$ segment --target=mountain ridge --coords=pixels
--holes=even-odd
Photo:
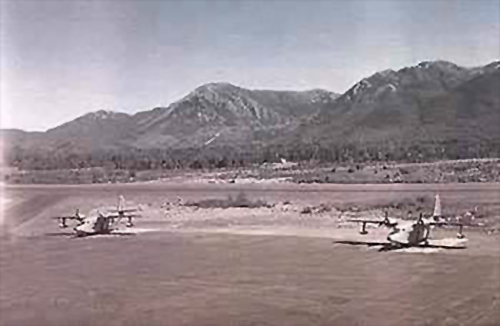
[[[159,107],[131,114],[106,110],[100,110],[88,113],[41,133],[36,133],[36,140],[28,144],[23,144],[24,140],[32,137],[32,132],[22,132],[15,133],[7,131],[2,133],[10,135],[14,145],[27,150],[49,150],[59,147],[63,144],[72,144],[63,147],[73,147],[73,151],[81,153],[91,151],[93,146],[99,149],[137,148],[174,147],[184,143],[183,147],[190,147],[211,137],[217,132],[225,131],[229,141],[235,138],[252,138],[252,132],[296,122],[303,115],[315,112],[327,101],[332,101],[339,95],[325,90],[289,91],[251,90],[228,83],[208,83],[198,87],[182,98],[166,107]],[[192,140],[186,141],[185,135],[191,135]],[[245,136],[238,135],[243,131]]]
[[[95,152],[145,151],[158,150],[168,151],[209,147],[212,154],[218,156],[216,148],[230,148],[239,153],[248,152],[246,157],[256,157],[255,152],[281,151],[280,155],[302,159],[310,155],[311,148],[322,148],[324,160],[340,160],[339,147],[357,146],[366,152],[373,151],[397,151],[398,147],[426,148],[427,155],[436,156],[445,144],[458,139],[477,151],[469,149],[468,155],[479,155],[480,149],[499,142],[500,137],[494,128],[496,121],[500,126],[498,83],[500,72],[500,61],[495,61],[483,66],[464,68],[446,60],[420,62],[416,65],[395,70],[387,69],[363,78],[341,95],[322,89],[295,91],[251,90],[228,83],[208,83],[197,87],[190,93],[166,107],[160,107],[132,114],[101,110],[89,113],[42,133],[2,131],[2,137],[8,139],[10,152],[46,152],[63,156],[74,155],[91,155]],[[461,119],[462,114],[469,119]]]

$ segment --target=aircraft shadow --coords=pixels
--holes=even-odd
[[[442,245],[422,244],[415,246],[411,246],[395,245],[391,243],[387,242],[370,242],[358,241],[341,240],[333,242],[336,244],[341,244],[358,246],[375,247],[380,247],[378,251],[380,252],[384,252],[397,250],[411,248],[424,248],[445,249],[449,249],[460,250],[467,248],[464,246],[446,246]]]
[[[107,233],[93,234],[91,234],[83,236],[78,236],[73,232],[53,232],[49,233],[45,233],[44,236],[54,237],[58,237],[79,238],[99,237],[106,236],[114,236],[112,237],[119,236],[134,236],[138,234],[131,232]]]

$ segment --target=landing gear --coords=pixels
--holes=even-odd
[[[60,218],[60,220],[59,227],[62,228],[67,228],[66,219],[67,218],[62,217],[64,218]]]
[[[457,234],[457,239],[464,239],[465,237],[465,235],[463,233],[463,225],[460,225],[459,228],[459,232]]]
[[[134,225],[132,221],[132,217],[130,216],[129,215],[128,220],[126,224],[126,227],[132,227]]]
[[[363,235],[369,234],[368,233],[366,229],[366,222],[363,222],[360,227],[359,233]]]

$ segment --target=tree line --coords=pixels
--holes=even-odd
[[[4,155],[8,165],[24,170],[80,169],[94,167],[103,167],[111,169],[130,170],[175,169],[199,169],[234,168],[269,162],[279,162],[281,158],[295,162],[311,161],[325,163],[405,162],[426,162],[440,160],[477,158],[500,157],[500,143],[493,141],[468,143],[451,140],[438,142],[389,142],[372,144],[368,143],[323,144],[315,143],[297,143],[291,146],[276,145],[237,147],[228,146],[201,148],[169,149],[151,149],[145,150],[137,149],[96,151],[89,153],[80,153],[64,151],[50,151],[42,152],[26,151],[19,148],[14,148]]]

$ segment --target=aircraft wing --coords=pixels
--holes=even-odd
[[[381,220],[382,221],[371,220],[353,219],[348,219],[347,222],[352,222],[368,224],[372,224],[381,225],[385,224],[385,221]]]
[[[120,212],[127,213],[131,213],[139,211],[139,209],[135,208],[130,208],[122,209],[110,208],[112,209],[107,209],[111,212],[115,213]]]
[[[383,220],[375,220],[355,219],[350,219],[346,221],[348,222],[352,222],[361,223],[365,225],[368,224],[373,224],[381,226],[383,225],[388,226],[394,226],[398,224],[398,222],[392,219],[388,218],[387,218]]]
[[[465,224],[457,222],[438,221],[432,221],[427,223],[427,224],[431,226],[436,226],[440,227],[447,226],[457,227],[461,229],[460,230],[461,232]]]
[[[427,243],[425,243],[419,244],[419,247],[433,248],[450,249],[465,249],[466,245],[467,239],[456,239],[451,238],[447,239],[429,239]]]
[[[109,218],[121,218],[119,217],[128,218],[140,218],[143,216],[139,214],[129,214],[123,213],[125,214],[121,215],[117,213],[112,213],[110,214],[106,214],[105,216]]]
[[[458,226],[456,227],[464,226],[462,225],[464,224],[455,222],[439,221],[432,221],[428,223],[428,224],[432,226]]]
[[[50,218],[55,219],[67,219],[71,220],[73,219],[78,220],[84,218],[83,214],[78,217],[74,215],[68,215],[66,216],[62,215],[60,216],[53,216]]]

